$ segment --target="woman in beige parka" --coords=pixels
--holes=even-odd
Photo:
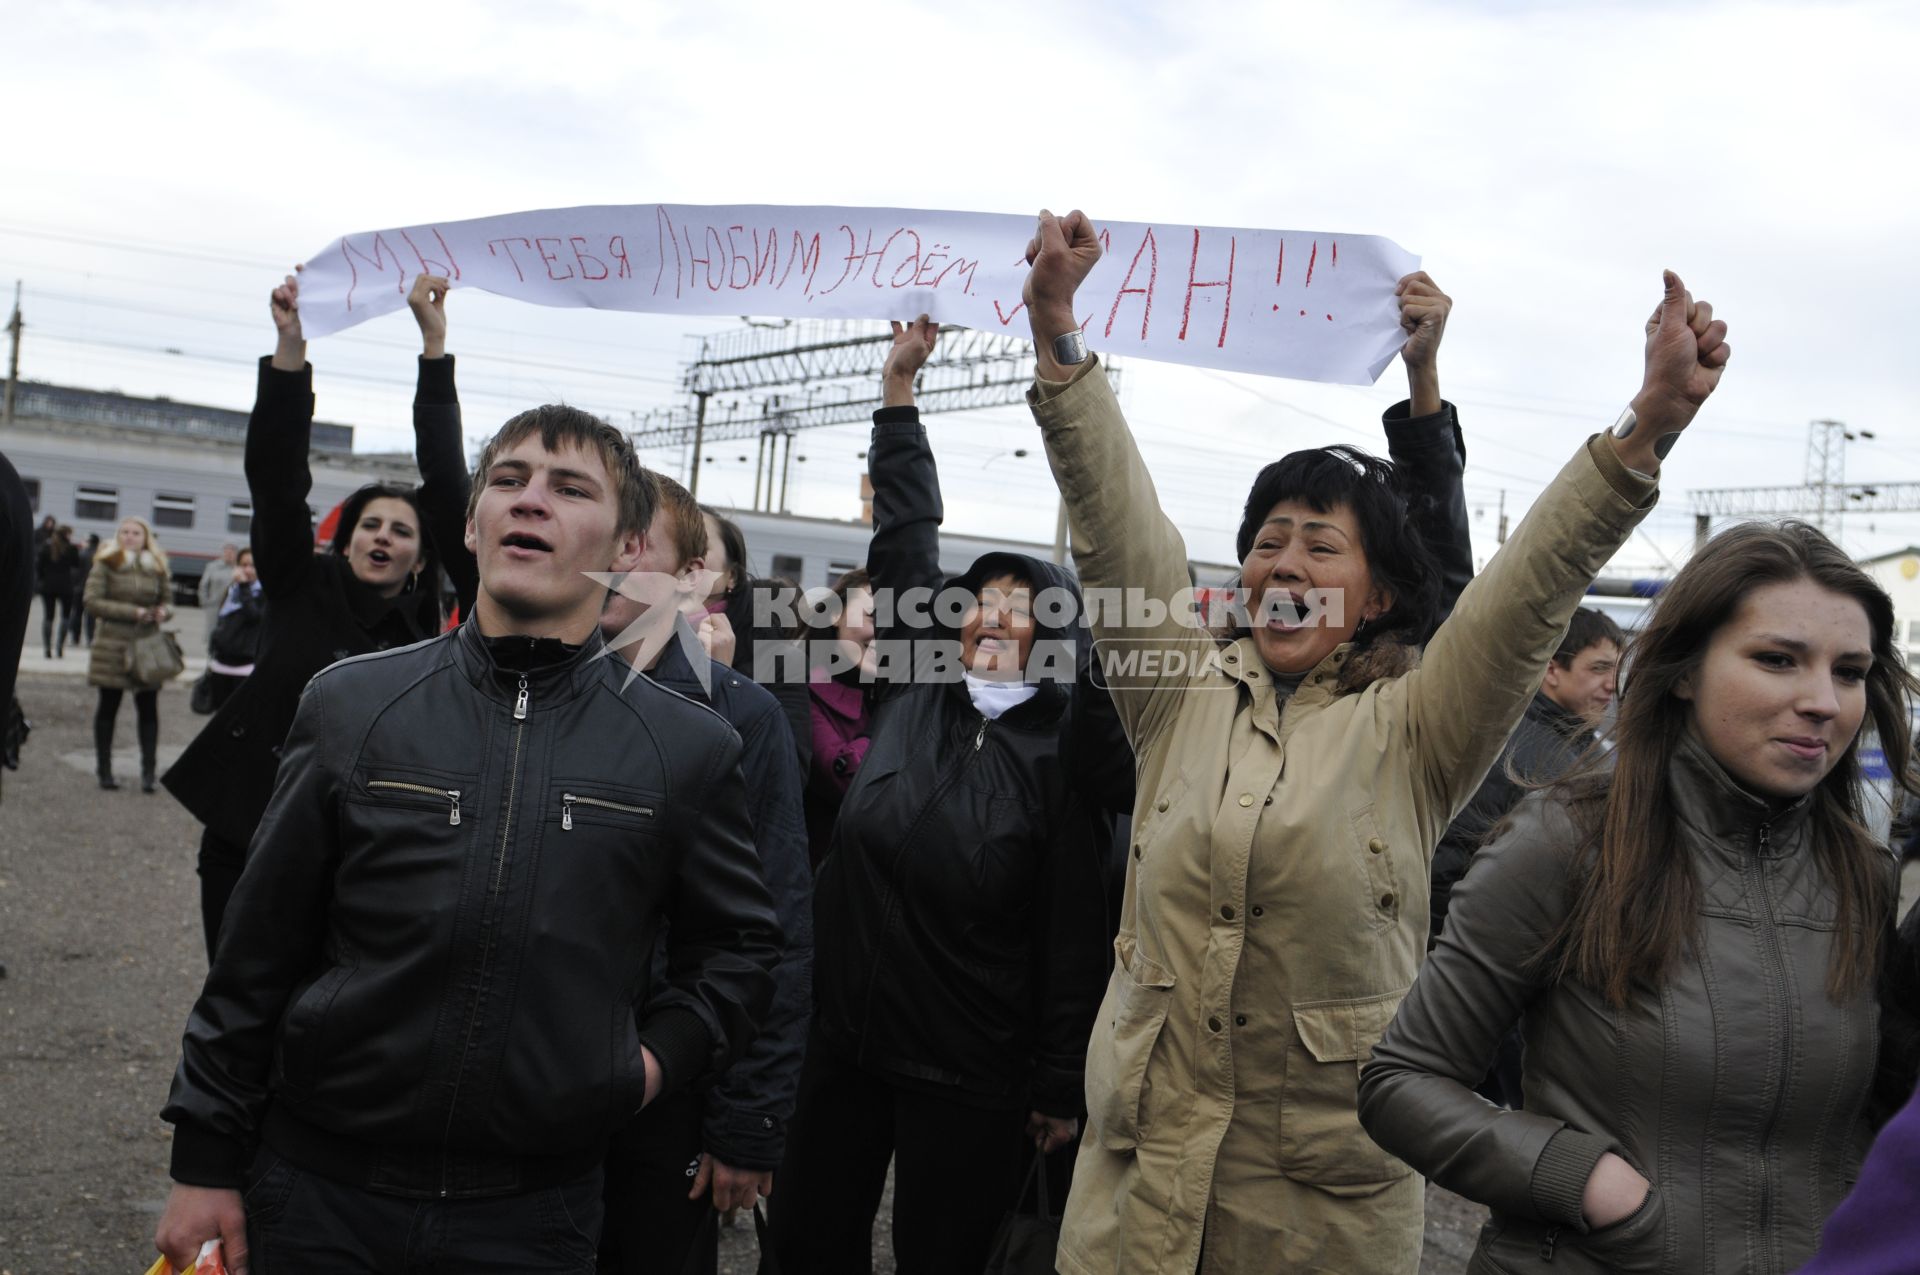
[[[1115,965],[1087,1057],[1088,1122],[1057,1254],[1061,1275],[1235,1275],[1256,1271],[1410,1274],[1418,1268],[1423,1218],[1421,1179],[1364,1134],[1356,1115],[1358,1075],[1412,981],[1426,945],[1429,853],[1453,816],[1472,795],[1522,712],[1587,585],[1654,503],[1658,462],[1715,386],[1728,355],[1724,327],[1671,276],[1648,336],[1644,384],[1613,433],[1586,441],[1427,645],[1423,665],[1411,672],[1390,640],[1397,599],[1380,583],[1394,574],[1365,530],[1380,525],[1378,462],[1354,462],[1338,497],[1283,479],[1327,471],[1323,453],[1296,453],[1261,472],[1242,523],[1244,631],[1226,645],[1172,613],[1095,617],[1107,679],[1137,760],[1138,793]],[[1188,587],[1187,556],[1096,360],[1067,365],[1080,323],[1073,295],[1101,253],[1093,225],[1078,213],[1041,217],[1025,292],[1041,367],[1030,398],[1069,517],[1082,588],[1175,602]]]

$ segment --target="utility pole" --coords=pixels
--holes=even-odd
[[[1696,515],[1696,546],[1709,536],[1713,516],[1752,517],[1801,516],[1838,543],[1844,513],[1852,508],[1868,512],[1920,512],[1920,483],[1847,483],[1845,479],[1845,443],[1877,437],[1871,429],[1850,430],[1843,422],[1823,418],[1810,422],[1804,485],[1797,487],[1742,488],[1698,490],[1691,493]]]
[[[1497,544],[1504,545],[1507,539],[1508,529],[1508,519],[1505,513],[1505,492],[1503,488],[1500,492],[1498,515],[1497,538]]]
[[[779,508],[778,512],[784,514],[789,512],[788,497],[788,487],[790,476],[794,435],[792,431],[784,433],[785,445],[782,451]]]
[[[1053,560],[1056,564],[1065,565],[1067,561],[1068,541],[1068,519],[1063,496],[1058,503],[1053,552]]]
[[[702,456],[703,439],[707,405],[711,390],[695,390],[697,405],[690,478],[688,486],[690,494],[697,500]]]
[[[11,345],[8,375],[4,392],[4,401],[0,405],[0,424],[12,425],[14,418],[16,385],[18,381],[20,348],[23,325],[21,309],[21,282],[16,280],[14,305],[7,329],[11,339]]]

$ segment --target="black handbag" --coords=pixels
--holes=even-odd
[[[1051,1211],[1044,1155],[1036,1149],[1024,1184],[1012,1210],[1006,1214],[996,1235],[985,1269],[985,1275],[1055,1275],[1055,1257],[1062,1220]],[[1021,1206],[1037,1185],[1038,1214],[1025,1213]]]
[[[192,685],[190,693],[190,710],[199,715],[210,715],[214,710],[213,674],[210,669],[202,672]]]

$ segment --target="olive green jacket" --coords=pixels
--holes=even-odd
[[[1522,801],[1505,833],[1480,851],[1456,891],[1442,938],[1363,1076],[1362,1111],[1369,1131],[1443,1184],[1494,1209],[1468,1271],[1586,1275],[1603,1271],[1788,1275],[1814,1255],[1824,1221],[1852,1185],[1871,1135],[1861,1114],[1876,1070],[1878,1009],[1870,990],[1834,1003],[1826,987],[1838,902],[1814,859],[1807,798],[1782,812],[1739,788],[1690,736],[1670,763],[1667,796],[1700,886],[1697,935],[1688,954],[1656,985],[1640,985],[1620,1010],[1583,984],[1554,981],[1535,959],[1560,927],[1589,860],[1569,810],[1551,789]],[[1607,1149],[1625,1158],[1653,1184],[1645,1205],[1623,1222],[1590,1233],[1582,1218],[1582,1192],[1595,1164]],[[1471,1093],[1499,1038],[1518,1019],[1526,1054],[1523,1111],[1498,1111]]]
[[[1057,1258],[1063,1275],[1194,1275],[1205,1239],[1205,1272],[1414,1272],[1424,1221],[1420,1180],[1364,1134],[1355,1115],[1358,1076],[1425,955],[1430,849],[1479,784],[1529,700],[1587,584],[1653,504],[1653,482],[1627,471],[1602,439],[1581,448],[1429,643],[1422,668],[1389,677],[1348,643],[1333,651],[1282,706],[1249,638],[1225,645],[1171,617],[1096,615],[1097,650],[1138,763],[1138,796],[1115,966],[1087,1054],[1088,1121]],[[1159,505],[1106,378],[1091,361],[1067,384],[1039,382],[1030,397],[1071,522],[1076,563],[1089,601],[1105,605],[1098,591],[1131,588],[1164,603],[1189,587],[1185,546]]]
[[[169,600],[169,582],[145,554],[139,559],[114,568],[96,558],[88,574],[83,593],[83,607],[99,621],[91,649],[88,670],[88,683],[98,687],[137,691],[155,689],[135,684],[127,674],[126,657],[134,638],[143,628],[151,632],[157,625],[140,625],[134,618],[138,608],[162,605]]]

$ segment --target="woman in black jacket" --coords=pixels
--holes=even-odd
[[[62,658],[69,628],[76,589],[74,577],[79,567],[79,550],[71,542],[72,528],[58,526],[40,546],[37,557],[36,585],[43,607],[43,644],[46,659]]]
[[[894,1166],[894,1247],[902,1270],[978,1272],[1021,1168],[1022,1131],[1048,1152],[1072,1140],[1080,1113],[1084,1051],[1107,971],[1107,924],[1093,821],[1064,756],[1077,710],[1078,592],[1063,568],[1018,554],[988,554],[955,580],[944,580],[937,555],[941,502],[933,457],[912,402],[912,378],[929,353],[937,328],[923,321],[899,330],[886,368],[887,406],[877,413],[870,462],[875,490],[875,529],[867,564],[877,596],[925,587],[969,602],[957,625],[916,629],[904,610],[880,628],[881,670],[871,688],[873,741],[846,800],[816,883],[815,1012],[794,1120],[774,1200],[772,1247],[785,1275],[867,1270],[871,1229],[890,1159]],[[1046,608],[1065,599],[1064,622]]]
[[[308,458],[314,403],[293,278],[274,290],[270,306],[278,334],[276,353],[261,362],[256,401],[249,423],[244,462],[253,504],[251,545],[267,609],[251,673],[162,779],[168,790],[205,825],[199,856],[205,941],[211,959],[228,897],[241,873],[247,846],[272,794],[281,749],[304,686],[322,668],[351,656],[412,643],[434,635],[441,627],[435,545],[464,533],[466,476],[451,357],[444,354],[443,280],[437,295],[424,275],[410,298],[425,338],[414,410],[417,448],[424,481],[418,490],[381,483],[362,487],[343,502],[334,536],[324,552],[316,553],[307,498],[312,486]],[[463,611],[470,609],[475,581],[467,571],[453,578]]]
[[[260,632],[265,622],[266,607],[251,548],[241,548],[236,556],[234,575],[218,605],[209,640],[207,673],[210,702],[208,712],[217,712],[252,672],[257,656]]]

